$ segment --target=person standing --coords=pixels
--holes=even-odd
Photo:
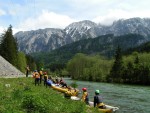
[[[30,70],[29,65],[27,65],[26,70],[26,76],[27,78]]]
[[[47,83],[48,77],[47,72],[44,72],[44,87],[45,85],[47,89]]]
[[[35,70],[33,74],[33,76],[35,79],[35,87],[37,83],[39,85],[40,76],[37,70]]]
[[[96,107],[103,109],[105,109],[106,108],[104,102],[103,104],[102,98],[99,93],[101,92],[99,90],[95,90],[94,103],[94,107],[98,106]]]
[[[43,76],[43,68],[41,68],[40,72],[39,70],[40,78],[40,84],[41,84]]]
[[[81,99],[81,101],[85,102],[88,106],[89,104],[89,99],[88,95],[87,88],[82,88],[83,93]]]

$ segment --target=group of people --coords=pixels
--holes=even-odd
[[[104,102],[103,104],[102,97],[100,95],[100,90],[95,90],[94,103],[94,107],[99,107],[97,108],[105,109],[106,108]],[[82,88],[83,93],[81,99],[81,100],[87,104],[88,106],[89,104],[89,98],[87,90],[87,88]]]
[[[34,71],[32,75],[33,75],[33,78],[35,78],[35,86],[41,84],[43,79],[44,83],[44,87],[45,85],[47,88],[48,84],[48,80],[49,80],[53,83],[61,85],[63,87],[68,87],[65,81],[61,78],[60,77],[60,81],[56,75],[56,78],[54,79],[51,78],[53,77],[48,77],[47,72],[43,72],[43,68],[40,68],[42,69],[38,72],[37,70]],[[106,108],[104,103],[103,103],[101,95],[100,97],[100,92],[99,90],[95,90],[94,103],[94,107],[98,107],[99,108],[104,109]],[[88,106],[89,104],[89,96],[87,90],[87,88],[82,88],[83,93],[81,99],[81,101],[85,102]],[[29,68],[27,65],[27,70],[26,77],[28,77],[28,74]]]
[[[40,68],[42,69],[38,72],[37,70],[34,71],[32,75],[33,75],[33,78],[35,78],[35,86],[41,84],[43,79],[44,83],[44,87],[45,85],[47,88],[47,83],[48,77],[47,72],[43,72],[43,68]]]
[[[66,82],[61,78],[60,77],[60,81],[57,76],[55,78],[51,78],[53,77],[47,75],[47,72],[43,72],[43,68],[41,68],[40,71],[35,70],[32,75],[33,75],[33,78],[35,78],[35,86],[41,84],[43,80],[44,82],[44,86],[48,87],[46,86],[51,85],[51,83],[57,84],[62,86],[63,87],[68,87]]]

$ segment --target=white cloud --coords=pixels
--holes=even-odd
[[[108,14],[103,16],[98,16],[92,20],[95,21],[93,22],[99,23],[103,25],[110,25],[114,22],[113,21],[117,20],[121,18],[124,18],[127,17],[125,18],[129,17],[128,13],[122,10],[110,10]]]
[[[22,1],[10,2],[10,5],[7,5],[8,9],[5,11],[7,11],[9,15],[9,19],[5,19],[7,18],[5,16],[2,20],[1,18],[1,23],[6,24],[8,27],[7,23],[9,23],[13,25],[14,33],[21,30],[25,31],[26,30],[31,30],[49,28],[63,28],[70,24],[70,23],[74,22],[78,20],[91,20],[97,23],[102,23],[100,24],[108,25],[112,24],[112,22],[122,18],[125,19],[134,17],[138,17],[142,18],[146,17],[150,17],[150,8],[149,6],[150,0],[139,1],[133,0],[123,0],[125,1],[119,0],[53,0],[55,1],[47,0],[37,0],[36,2],[31,0],[24,0],[26,1]],[[0,12],[0,16],[6,14],[3,10],[1,10],[3,5],[0,4],[1,7]],[[3,3],[6,8],[5,4],[7,3]],[[41,10],[46,9],[43,11]]]
[[[109,13],[106,15],[102,16],[98,16],[92,20],[95,21],[93,22],[99,23],[103,25],[110,25],[115,21],[119,19],[127,19],[135,17],[145,18],[150,17],[149,13],[148,12],[150,11],[141,11],[135,12],[137,11],[133,12],[135,11],[132,12],[132,11],[129,12],[124,10],[118,9],[114,9],[116,10],[109,10]]]
[[[44,10],[43,9],[42,14],[35,18],[36,17],[29,18],[24,21],[24,22],[19,25],[19,28],[23,30],[28,30],[37,29],[41,28],[39,29],[48,28],[64,28],[71,23],[75,21],[76,20],[72,19],[69,17],[65,15],[63,15],[57,14],[53,12],[49,12]]]

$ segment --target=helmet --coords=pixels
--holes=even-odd
[[[95,93],[98,94],[101,92],[99,90],[95,90]]]
[[[82,88],[83,91],[86,91],[88,89],[86,88]]]
[[[34,72],[37,72],[37,70],[34,70]]]

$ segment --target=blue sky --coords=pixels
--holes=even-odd
[[[150,18],[150,0],[0,0],[0,33],[4,31],[4,29],[7,29],[10,24],[14,27],[13,28],[14,33],[18,32],[19,31],[25,31],[38,29],[51,28],[64,28],[71,23],[74,22],[85,20],[90,20],[104,25],[108,25],[112,24],[113,21],[120,19],[126,19],[135,17],[146,18]]]

